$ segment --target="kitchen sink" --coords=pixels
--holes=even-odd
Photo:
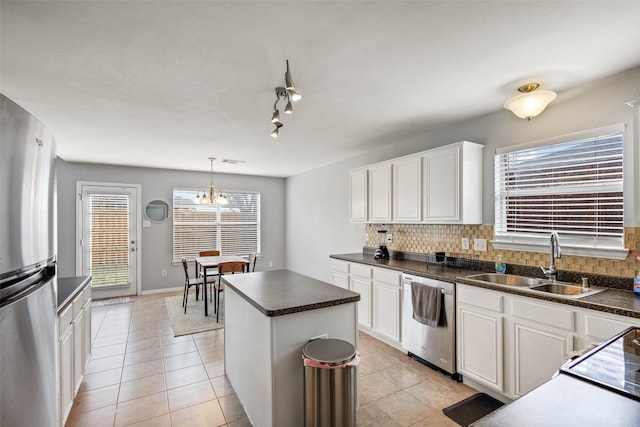
[[[535,286],[531,287],[532,290],[544,292],[553,294],[558,295],[574,297],[578,297],[582,296],[591,295],[602,291],[602,289],[592,288],[584,288],[580,286],[568,284],[550,283],[545,283]]]
[[[490,273],[484,273],[482,274],[478,274],[466,276],[466,279],[487,282],[494,284],[509,286],[515,286],[529,287],[541,284],[539,279],[522,276],[506,274]]]
[[[464,277],[469,280],[483,282],[501,286],[516,287],[524,291],[529,292],[553,294],[555,296],[570,298],[579,298],[595,294],[601,292],[606,289],[601,288],[591,287],[585,288],[581,286],[565,282],[552,282],[546,279],[533,278],[524,276],[506,274],[490,273],[474,274]]]

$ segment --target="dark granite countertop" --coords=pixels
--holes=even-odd
[[[360,294],[287,270],[274,270],[271,271],[222,276],[223,282],[266,316],[270,317],[323,308],[348,303],[360,301]]]
[[[77,277],[57,278],[57,309],[58,313],[78,294],[91,279],[91,276],[75,276]]]
[[[611,427],[624,427],[637,425],[640,418],[640,402],[564,374],[560,374],[522,397],[507,405],[500,408],[472,424],[475,427],[496,427],[511,426],[534,427],[565,426],[596,427],[606,426]]]
[[[477,274],[481,271],[445,267],[437,265],[433,265],[418,261],[402,259],[376,259],[371,255],[364,253],[344,254],[330,255],[331,258],[352,262],[360,263],[378,267],[392,269],[429,278],[455,283],[461,283],[493,290],[544,300],[595,310],[628,317],[640,318],[640,299],[631,291],[608,288],[604,291],[590,296],[574,299],[543,293],[536,293],[510,286],[504,286],[496,284],[482,283],[465,279],[469,275]]]

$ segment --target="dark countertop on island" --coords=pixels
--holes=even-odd
[[[91,276],[75,276],[77,277],[57,278],[57,308],[58,312],[68,304],[78,293],[91,280]]]
[[[288,270],[275,270],[270,271],[221,276],[223,283],[236,292],[264,315],[270,317],[295,313],[359,301],[360,294]]]
[[[452,268],[429,264],[425,262],[402,259],[376,259],[371,255],[364,253],[352,253],[344,254],[329,255],[334,259],[365,264],[377,267],[392,269],[411,274],[415,274],[432,279],[455,283],[461,283],[493,290],[525,296],[609,313],[629,317],[640,318],[640,299],[630,290],[607,289],[599,293],[581,298],[572,299],[545,293],[533,293],[527,290],[522,290],[512,286],[505,286],[497,284],[482,283],[465,279],[466,276],[480,273],[482,271],[457,268]]]

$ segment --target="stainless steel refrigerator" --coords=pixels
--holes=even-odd
[[[0,350],[0,426],[55,426],[58,422],[57,387],[56,278],[55,151],[55,140],[45,127],[25,110],[0,93]]]

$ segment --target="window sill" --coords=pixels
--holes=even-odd
[[[561,244],[562,255],[568,255],[619,260],[625,260],[629,254],[629,250],[625,248],[609,247],[595,247],[565,244]],[[492,240],[491,243],[494,249],[511,250],[542,253],[549,253],[549,244],[539,244],[531,242],[518,242],[499,240]]]

